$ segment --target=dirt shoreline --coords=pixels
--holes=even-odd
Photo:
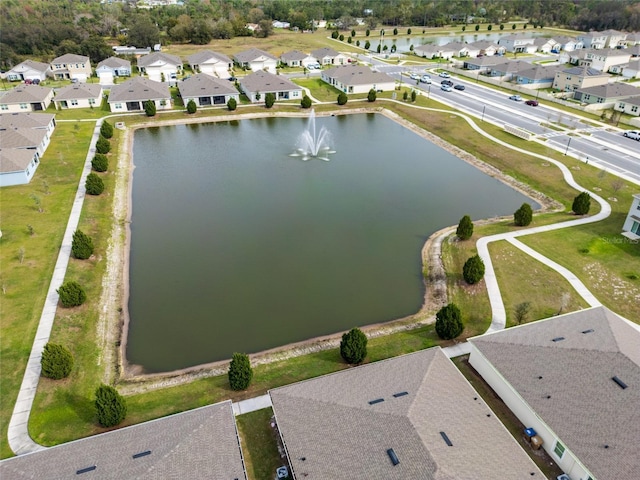
[[[155,374],[145,374],[140,366],[128,364],[126,354],[129,319],[127,306],[129,294],[129,262],[132,176],[134,168],[132,151],[134,132],[140,128],[195,123],[204,123],[270,117],[308,117],[307,113],[283,112],[266,112],[264,113],[240,114],[147,122],[124,129],[117,165],[113,209],[114,222],[108,249],[106,270],[102,285],[101,309],[97,332],[101,352],[98,363],[104,366],[103,380],[107,383],[117,383],[122,394],[131,394],[188,383],[197,379],[226,374],[228,367],[228,360],[209,363],[174,371]],[[371,338],[420,327],[435,321],[435,312],[447,302],[446,277],[440,254],[440,247],[443,240],[455,231],[455,227],[448,227],[432,234],[426,241],[421,252],[423,267],[426,271],[424,302],[418,313],[402,318],[361,328]],[[316,112],[318,116],[342,115],[364,113],[380,113],[397,122],[491,176],[500,180],[541,204],[542,210],[558,209],[558,204],[544,195],[519,182],[470,154],[383,108],[357,108],[332,112]],[[274,348],[250,355],[253,365],[265,364],[340,346],[341,332]],[[501,219],[493,218],[483,222],[493,222]]]

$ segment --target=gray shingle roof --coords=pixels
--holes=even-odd
[[[31,60],[26,60],[13,67],[10,71],[15,72],[22,72],[28,69],[32,69],[43,73],[51,68],[49,64],[38,62]]]
[[[200,73],[193,76],[178,83],[179,92],[183,98],[189,98],[205,96],[238,95],[239,93],[232,83],[227,80],[223,80],[216,78],[204,73]]]
[[[115,85],[111,88],[109,99],[109,103],[116,102],[139,101],[167,99],[171,98],[169,88],[166,84],[141,77],[135,77],[121,84]]]
[[[325,76],[332,78],[346,85],[360,85],[377,84],[393,82],[395,81],[392,77],[384,73],[372,71],[368,66],[345,65],[341,66],[335,67],[324,72]]]
[[[640,96],[634,96],[636,97],[625,98],[623,101],[623,103],[627,104],[636,105],[640,106]]]
[[[535,80],[544,79],[548,79],[553,80],[557,71],[558,71],[563,67],[559,66],[552,66],[534,65],[533,67],[518,72],[516,76],[520,77]]]
[[[614,83],[590,87],[579,89],[578,92],[604,98],[618,98],[636,96],[640,94],[640,89],[631,85],[624,83],[617,82]]]
[[[4,148],[35,148],[40,146],[47,135],[47,131],[45,129],[23,128],[0,130],[0,144]]]
[[[64,55],[57,57],[50,63],[55,64],[81,63],[89,64],[91,59],[87,56],[78,55],[74,54],[64,54]]]
[[[317,59],[321,59],[327,57],[336,57],[339,53],[336,51],[330,48],[326,47],[314,50],[311,52],[311,56],[315,57]]]
[[[138,59],[138,65],[142,67],[147,67],[157,62],[165,63],[177,66],[182,66],[182,61],[180,57],[175,55],[172,55],[160,52],[154,52],[143,56]]]
[[[55,114],[33,113],[29,112],[27,113],[10,113],[0,114],[0,128],[4,129],[15,128],[44,128],[48,126],[54,118]]]
[[[276,389],[270,391],[278,427],[284,440],[295,477],[311,480],[341,480],[502,479],[545,478],[447,357],[438,347],[354,368]],[[400,463],[394,467],[386,451],[392,447]],[[445,432],[454,446],[447,446],[440,432]]]
[[[9,148],[0,148],[0,173],[10,173],[24,171],[29,165],[33,159],[35,153],[33,150]]]
[[[220,62],[227,64],[232,63],[230,58],[225,55],[209,50],[204,50],[193,54],[188,57],[188,63],[192,65],[199,65],[214,60],[213,63]]]
[[[286,62],[289,61],[300,61],[305,59],[310,56],[310,55],[298,50],[292,50],[281,55],[281,60]]]
[[[51,94],[52,90],[51,88],[34,85],[20,85],[8,92],[0,98],[0,104],[16,104],[23,103],[42,102]]]
[[[246,479],[230,400],[224,402],[76,441],[0,462],[0,477],[8,479],[70,479],[91,478],[104,480],[143,479],[217,479],[223,480]],[[97,467],[94,471],[78,476],[77,471],[93,466]],[[150,454],[133,457],[146,452]]]
[[[301,90],[301,87],[295,84],[283,76],[274,74],[260,70],[239,79],[243,91],[268,93],[269,92],[275,92]]]
[[[252,48],[247,50],[237,53],[234,57],[238,63],[247,63],[262,57],[276,61],[277,61],[277,58],[265,51],[256,48]]]
[[[640,332],[606,308],[597,307],[470,339],[472,343],[542,420],[591,472],[597,479],[635,478],[640,470],[640,457],[637,452],[640,434]],[[616,375],[627,384],[628,388],[623,390],[611,380]],[[552,340],[563,337],[561,341]]]
[[[606,74],[599,70],[594,69],[586,65],[582,66],[579,66],[566,69],[561,71],[563,73],[585,77],[598,76],[609,76]]]
[[[64,100],[81,99],[96,98],[100,96],[102,89],[101,84],[94,84],[78,83],[62,87],[57,91],[54,100],[57,101]]]
[[[97,68],[104,66],[111,68],[118,68],[125,67],[131,69],[131,62],[127,60],[112,56],[98,63]]]

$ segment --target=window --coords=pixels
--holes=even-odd
[[[631,112],[633,113],[637,113],[638,111],[638,106],[634,106],[631,108]]]
[[[554,454],[560,459],[562,459],[563,456],[565,451],[565,446],[561,443],[558,441],[557,440],[554,449]]]
[[[118,103],[114,104],[114,109],[122,109],[122,105],[121,103]]]
[[[76,99],[72,99],[70,102],[72,106],[77,106],[78,104],[78,100]]]
[[[20,105],[20,109],[28,109],[28,105],[25,103],[21,103]]]
[[[93,98],[89,98],[88,101],[89,105],[94,105],[95,103],[95,99]]]
[[[0,105],[0,110],[8,110],[8,106],[9,105],[4,104]]]

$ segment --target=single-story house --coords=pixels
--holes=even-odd
[[[636,117],[640,116],[640,96],[626,98],[622,100],[618,100],[615,104],[614,109],[622,112]]]
[[[478,50],[478,54],[475,56],[484,56],[503,55],[506,51],[505,47],[498,45],[493,42],[484,40],[480,40],[475,42],[470,43],[470,48],[472,47],[476,50]]]
[[[636,79],[640,78],[640,59],[635,58],[631,60],[622,70],[622,76],[629,79]]]
[[[53,89],[36,85],[18,85],[0,98],[0,113],[23,112],[33,111],[34,112],[46,110],[51,103],[54,94]]]
[[[288,29],[292,26],[291,25],[289,22],[283,21],[274,20],[272,23],[273,28]]]
[[[0,130],[5,130],[25,128],[45,130],[50,137],[56,127],[55,116],[54,114],[42,113],[5,113],[0,115]]]
[[[130,77],[132,72],[130,61],[118,57],[112,56],[98,63],[96,69],[96,73],[100,80],[100,83],[105,84],[113,84],[113,79],[116,77]]]
[[[274,56],[262,50],[256,48],[252,48],[238,53],[233,58],[234,62],[241,68],[250,70],[254,72],[263,70],[275,74],[277,71],[277,67],[278,59]]]
[[[374,71],[365,66],[355,65],[343,65],[323,71],[321,76],[322,80],[328,83],[343,92],[348,94],[357,93],[366,93],[373,89],[377,91],[391,91],[395,90],[395,79],[385,73]]]
[[[54,59],[51,63],[51,69],[53,77],[58,80],[65,79],[74,79],[80,82],[85,82],[92,74],[92,69],[89,57],[75,54],[65,54]]]
[[[638,419],[638,405],[640,401],[640,329],[604,307],[594,307],[472,338],[469,362],[526,428],[532,428],[542,443],[542,447],[572,480],[634,478],[640,470],[640,457],[637,453],[637,442],[640,437],[640,423]]]
[[[589,32],[591,33],[582,34],[577,36],[577,40],[583,44],[583,48],[588,49],[601,49],[605,48],[608,40],[608,35],[597,32]]]
[[[414,48],[414,54],[421,57],[431,59],[437,58],[441,56],[441,48],[439,45],[431,44],[425,44]]]
[[[228,101],[232,98],[239,103],[239,92],[231,82],[217,78],[205,73],[200,73],[187,78],[177,84],[185,107],[191,99],[194,101],[198,107],[202,107],[216,105],[226,105]]]
[[[593,68],[605,72],[611,71],[612,66],[627,64],[631,58],[631,54],[624,49],[601,49],[599,50],[592,50],[586,51],[585,59],[585,63],[587,63]]]
[[[295,84],[285,77],[280,75],[276,75],[263,70],[257,70],[250,74],[239,79],[240,90],[254,103],[263,102],[267,93],[273,93],[277,100],[301,100],[303,97],[303,91],[301,87]]]
[[[438,47],[439,55],[437,55],[441,58],[449,60],[455,56],[460,53],[460,52],[455,49],[457,48],[455,48],[449,44],[445,44]]]
[[[311,56],[315,58],[317,62],[322,65],[345,65],[349,62],[349,58],[345,55],[327,47],[326,47],[311,51]]]
[[[458,57],[469,57],[467,56],[476,57],[479,53],[479,49],[476,48],[466,43],[462,42],[450,42],[440,48],[445,51],[449,50],[454,52],[453,56]]]
[[[166,83],[158,82],[142,77],[134,77],[121,84],[114,85],[111,89],[108,100],[111,112],[120,112],[139,111],[144,110],[144,103],[149,100],[154,102],[157,110],[167,109],[171,109],[171,95],[168,87]]]
[[[7,80],[12,81],[36,80],[41,81],[45,80],[47,76],[52,74],[51,65],[44,63],[31,60],[27,60],[15,66],[8,71],[6,75]]]
[[[57,91],[54,99],[54,103],[57,109],[76,108],[89,108],[101,105],[103,90],[101,84],[73,84],[61,88]]]
[[[494,77],[499,77],[503,80],[508,81],[515,79],[520,72],[529,70],[531,67],[530,63],[518,60],[510,61],[498,64],[491,68],[489,72],[489,76]]]
[[[0,461],[0,478],[92,478],[106,480],[145,478],[167,479],[171,478],[247,480],[241,447],[230,400],[100,434]]]
[[[576,90],[574,94],[574,98],[582,103],[591,104],[597,104],[603,108],[610,108],[614,107],[617,101],[636,96],[640,96],[640,89],[631,85],[624,83],[617,82],[615,83],[584,88]]]
[[[610,75],[586,66],[568,68],[556,73],[554,81],[552,86],[555,90],[567,92],[573,92],[579,89],[601,85],[605,85],[609,83]]]
[[[275,420],[294,478],[346,480],[407,480],[466,479],[545,479],[544,475],[505,428],[498,418],[438,346],[426,350],[367,364],[270,390]]]
[[[511,61],[503,57],[494,55],[495,56],[487,56],[472,58],[466,58],[463,64],[463,68],[470,70],[478,70],[482,73],[491,71],[491,69],[500,65],[505,64]]]
[[[636,241],[640,240],[640,194],[633,194],[633,200],[623,227],[623,231],[622,235],[626,237]]]
[[[307,67],[312,64],[316,64],[316,59],[312,55],[302,52],[298,50],[291,50],[293,51],[286,52],[281,55],[280,58],[281,63],[289,67]]]
[[[536,48],[536,51],[544,53],[549,53],[552,51],[559,51],[561,47],[561,44],[553,38],[536,37],[533,44]]]
[[[38,154],[33,150],[9,148],[0,147],[0,187],[28,184],[33,177],[39,163]]]
[[[501,37],[498,41],[498,44],[505,47],[506,51],[510,52],[521,53],[527,52],[531,49],[535,50],[534,42],[534,38],[523,34],[513,34]]]
[[[230,72],[233,66],[232,60],[227,56],[220,53],[209,50],[204,50],[189,56],[187,60],[190,67],[194,73],[205,73],[220,78],[227,79],[231,77],[231,73]]]
[[[138,58],[138,68],[142,74],[146,74],[151,81],[162,82],[176,83],[178,74],[182,73],[182,61],[179,56],[158,52],[154,52]]]
[[[563,66],[556,66],[532,65],[531,68],[519,71],[515,76],[516,83],[517,83],[523,86],[527,86],[535,88],[550,88],[553,84],[557,72],[565,67]]]

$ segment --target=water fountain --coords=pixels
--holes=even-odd
[[[318,158],[325,161],[329,161],[328,155],[336,152],[330,148],[331,140],[331,134],[323,125],[317,133],[316,131],[315,112],[312,108],[309,118],[307,129],[299,136],[296,151],[290,156],[301,157],[305,162],[311,158]]]

